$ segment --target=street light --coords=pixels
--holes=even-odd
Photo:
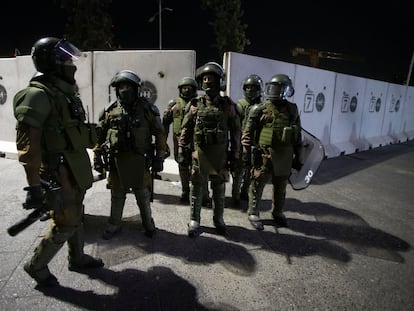
[[[148,22],[151,23],[154,21],[158,14],[159,18],[159,48],[161,51],[162,47],[162,13],[164,10],[167,11],[173,11],[173,9],[167,7],[163,8],[162,7],[162,0],[158,0],[159,4],[158,12],[156,12],[153,16],[149,18]]]

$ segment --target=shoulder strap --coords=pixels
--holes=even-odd
[[[29,86],[38,88],[44,90],[45,92],[48,96],[49,97],[54,100],[56,95],[55,94],[50,87],[49,87],[45,84],[38,81],[31,81],[29,84]]]

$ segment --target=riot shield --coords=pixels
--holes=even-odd
[[[323,145],[318,138],[302,128],[301,132],[302,136],[301,161],[303,164],[302,168],[298,171],[292,168],[290,177],[289,178],[289,182],[294,190],[301,190],[307,188],[311,182],[312,178],[314,177],[318,170],[322,161],[325,157],[325,153]]]

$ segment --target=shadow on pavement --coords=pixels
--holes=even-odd
[[[352,253],[364,255],[402,263],[406,260],[398,252],[407,252],[410,248],[410,244],[403,240],[397,237],[380,230],[372,227],[363,219],[359,216],[346,210],[337,208],[328,204],[316,202],[302,202],[296,199],[286,199],[285,210],[315,217],[317,221],[312,221],[290,218],[288,220],[289,228],[294,231],[307,235],[325,239],[340,245]]]
[[[98,244],[97,255],[103,259],[107,267],[117,265],[121,263],[137,259],[152,253],[158,253],[173,257],[180,258],[184,261],[193,264],[203,264],[220,262],[225,267],[232,272],[239,275],[250,275],[255,271],[256,263],[254,258],[245,247],[241,245],[202,235],[195,239],[191,239],[187,235],[177,234],[158,228],[157,233],[152,239],[145,236],[141,231],[142,226],[138,216],[123,219],[122,231],[110,240],[103,240],[100,235],[107,221],[107,217],[90,215],[86,214],[84,219],[85,224],[86,242]]]
[[[110,286],[115,287],[115,293],[111,294],[99,294],[92,291],[83,291],[74,289],[69,287],[59,286],[44,288],[36,288],[46,296],[53,297],[57,299],[87,310],[195,310],[208,311],[221,310],[223,309],[208,308],[202,305],[198,301],[197,289],[187,281],[174,273],[171,269],[161,266],[154,266],[147,272],[134,269],[127,269],[117,272],[106,268],[89,270],[84,273],[91,279],[97,280]]]

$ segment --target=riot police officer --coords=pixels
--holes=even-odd
[[[242,88],[244,96],[237,101],[237,106],[240,116],[242,131],[245,126],[248,118],[249,112],[253,106],[259,104],[261,101],[263,86],[262,78],[255,74],[250,74],[242,81]],[[233,173],[232,174],[232,206],[237,209],[240,205],[240,198],[248,200],[248,190],[250,183],[250,175],[251,163],[241,161],[243,160],[241,155]]]
[[[273,188],[272,215],[276,224],[280,226],[286,226],[287,222],[283,212],[288,179],[292,166],[300,168],[299,155],[301,143],[301,124],[296,104],[289,102],[287,98],[293,96],[294,90],[291,79],[286,74],[276,74],[265,85],[265,102],[253,107],[251,111],[242,135],[243,159],[253,163],[251,184],[249,189],[248,218],[252,226],[258,230],[264,230],[263,225],[259,217],[260,211],[259,205],[266,182],[271,178]]]
[[[26,200],[23,205],[26,209],[47,207],[52,218],[51,228],[36,248],[30,261],[24,265],[24,270],[41,286],[50,286],[59,283],[48,268],[48,264],[65,243],[68,242],[68,250],[69,270],[103,267],[103,260],[84,254],[83,216],[84,212],[83,200],[87,189],[92,186],[93,176],[89,157],[86,148],[92,148],[96,141],[95,128],[86,122],[85,111],[77,92],[75,77],[76,67],[74,63],[81,55],[80,51],[67,40],[51,37],[45,37],[35,42],[32,48],[31,56],[37,72],[30,81],[29,86],[16,94],[13,102],[15,119],[17,119],[16,138],[19,162],[23,165],[28,183]],[[41,184],[54,184],[55,191],[44,191]]]
[[[172,123],[173,137],[174,157],[178,164],[180,178],[182,189],[182,193],[180,198],[180,202],[185,203],[189,203],[190,191],[191,154],[193,149],[193,142],[191,141],[183,150],[184,161],[178,162],[178,140],[181,133],[181,126],[188,103],[191,99],[197,97],[197,93],[198,85],[196,80],[190,77],[184,77],[178,84],[179,96],[169,102],[163,116],[163,124],[166,134],[166,139],[168,139],[170,126]],[[209,198],[208,188],[207,187],[208,183],[206,183],[204,190],[203,201],[203,205],[207,205]]]
[[[94,168],[101,172],[106,163],[109,163],[108,186],[111,192],[111,209],[107,227],[103,233],[103,239],[110,239],[121,230],[122,216],[127,193],[131,191],[135,196],[140,212],[142,223],[146,236],[151,237],[155,234],[156,230],[150,207],[153,174],[163,170],[163,163],[166,152],[165,133],[162,125],[158,108],[147,101],[144,97],[140,96],[141,80],[135,72],[128,70],[120,70],[112,79],[111,86],[115,88],[117,99],[108,106],[100,113],[98,143],[95,149]],[[155,144],[151,143],[155,137]]]
[[[196,78],[205,94],[191,100],[189,104],[189,109],[183,120],[178,153],[179,162],[184,159],[183,152],[189,142],[194,141],[194,150],[192,154],[191,195],[191,206],[190,221],[188,225],[188,237],[194,237],[199,233],[200,221],[202,190],[206,180],[210,180],[212,192],[213,216],[213,222],[218,234],[225,234],[226,226],[223,217],[225,194],[225,183],[228,179],[228,169],[234,167],[239,156],[240,146],[240,120],[235,103],[228,97],[220,94],[225,84],[223,68],[216,63],[210,62],[197,69]]]

